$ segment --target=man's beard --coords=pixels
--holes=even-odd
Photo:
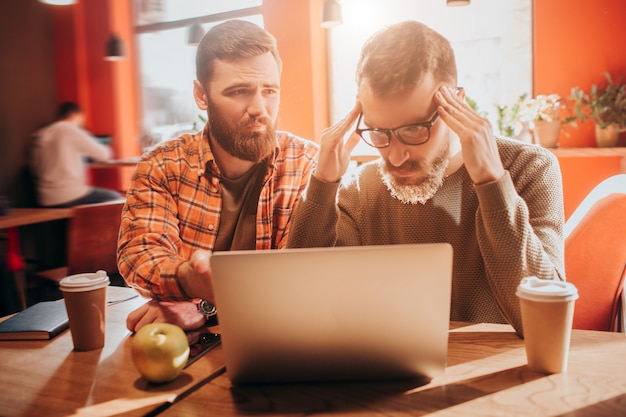
[[[391,196],[405,204],[415,204],[419,203],[424,204],[434,196],[437,191],[441,188],[445,176],[445,172],[449,162],[449,147],[446,147],[430,166],[426,166],[422,161],[409,161],[398,167],[391,166],[385,161],[381,160],[378,166],[378,170],[383,182],[391,193]],[[393,171],[415,170],[418,167],[422,174],[418,177],[397,177],[393,175]]]
[[[213,104],[209,102],[207,111],[210,132],[220,146],[229,154],[240,159],[253,162],[259,162],[268,157],[274,150],[276,146],[276,133],[274,127],[268,118],[264,117],[259,118],[249,117],[240,121],[234,130],[228,125],[228,121],[222,116]],[[249,125],[258,123],[262,123],[266,128],[264,132],[251,132],[243,133],[245,127]]]

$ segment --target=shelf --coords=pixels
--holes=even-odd
[[[617,156],[626,157],[626,147],[613,147],[609,148],[595,147],[586,147],[584,148],[557,148],[549,149],[558,157],[606,157]]]
[[[550,148],[548,149],[559,158],[580,157],[622,157],[621,167],[622,165],[622,172],[626,172],[626,147],[613,147],[609,148],[593,147],[586,147],[584,148]],[[358,164],[364,163],[378,158],[379,154],[374,150],[367,153],[351,154],[351,160],[356,162]]]

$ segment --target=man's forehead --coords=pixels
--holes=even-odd
[[[278,83],[280,76],[278,65],[270,52],[265,54],[252,57],[227,59],[217,59],[215,62],[213,76],[211,81],[219,82],[233,80],[266,80],[270,83]]]
[[[370,127],[383,128],[394,128],[398,126],[413,123],[424,122],[430,120],[436,111],[436,104],[434,101],[434,96],[436,89],[426,88],[422,85],[412,89],[390,94],[376,94],[368,89],[359,89],[359,99],[361,103],[364,124]]]

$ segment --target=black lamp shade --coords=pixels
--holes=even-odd
[[[200,24],[196,22],[189,27],[187,37],[187,44],[193,46],[197,46],[204,35],[205,31]]]
[[[76,0],[39,0],[41,3],[53,5],[72,5],[76,3]]]
[[[112,61],[116,61],[121,60],[125,58],[124,47],[122,40],[116,35],[112,34],[108,41],[106,45],[105,60]]]

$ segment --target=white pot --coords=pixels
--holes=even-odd
[[[534,121],[533,134],[535,138],[535,142],[546,148],[554,148],[558,147],[558,143],[561,126],[561,121]]]

